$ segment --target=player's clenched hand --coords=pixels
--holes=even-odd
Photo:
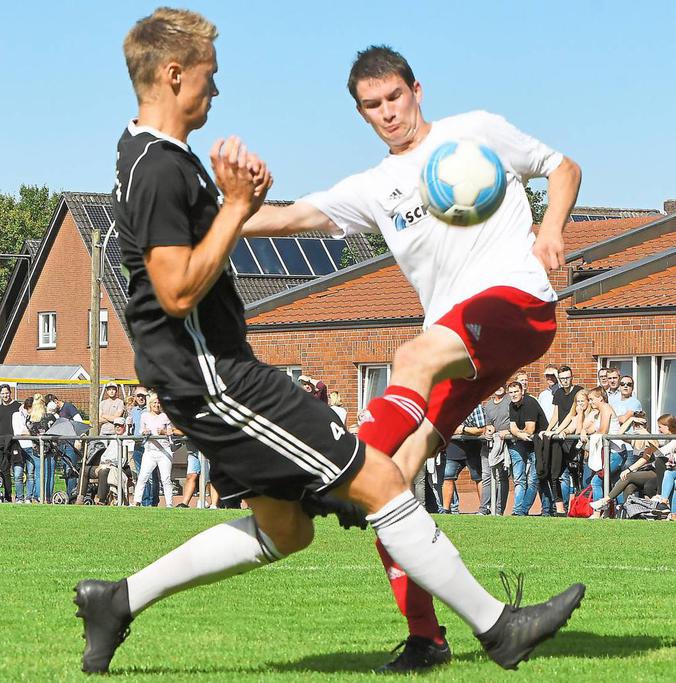
[[[240,209],[247,218],[257,210],[260,204],[256,193],[257,187],[256,175],[252,172],[252,168],[256,168],[257,175],[264,171],[260,167],[265,165],[258,160],[252,162],[245,146],[237,136],[231,136],[226,140],[220,139],[215,142],[210,152],[210,158],[217,184],[224,196],[224,205]]]
[[[541,230],[537,237],[532,250],[547,272],[549,272],[565,265],[564,244],[562,237],[557,234],[550,234]]]
[[[249,170],[253,177],[255,187],[254,192],[254,212],[258,210],[264,201],[268,191],[273,183],[273,179],[265,163],[253,154],[248,154],[248,160]]]

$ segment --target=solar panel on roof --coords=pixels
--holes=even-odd
[[[306,256],[315,274],[322,275],[334,272],[336,269],[323,245],[321,239],[301,238],[298,241]]]
[[[349,266],[354,265],[355,261],[354,257],[345,240],[330,239],[321,240],[328,251],[337,269],[340,269]]]
[[[102,205],[88,204],[84,204],[83,207],[86,214],[93,228],[101,229],[105,231],[110,227],[112,220],[106,208]]]
[[[250,238],[248,242],[264,274],[274,274],[283,275],[287,274],[285,269],[269,238]]]
[[[286,267],[289,275],[312,275],[312,272],[295,238],[273,238],[272,240]]]
[[[230,257],[233,267],[238,275],[245,274],[260,274],[261,272],[249,248],[245,239],[241,239],[237,244]]]
[[[572,213],[571,218],[573,222],[582,222],[590,220],[588,219],[590,218],[586,215],[582,214],[573,214]]]

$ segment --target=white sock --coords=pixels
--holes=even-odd
[[[496,623],[505,605],[494,598],[475,580],[462,561],[457,550],[416,500],[411,492],[406,491],[389,502],[382,509],[366,518],[374,529],[378,537],[391,556],[417,584],[450,607],[471,626],[475,634],[485,633]]]
[[[250,515],[208,529],[193,538],[127,579],[130,608],[133,617],[153,603],[167,596],[193,586],[210,583],[266,565],[284,557],[276,548],[271,539],[257,527],[254,517]]]

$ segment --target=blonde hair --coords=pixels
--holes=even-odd
[[[342,406],[342,399],[340,393],[336,391],[334,391],[330,393],[329,400],[329,405],[332,406]]]
[[[149,409],[151,403],[156,400],[159,400],[158,394],[154,392],[150,392],[147,396],[146,403]]]
[[[608,403],[608,396],[606,391],[602,386],[598,386],[588,391],[588,396],[590,397],[593,395],[597,396],[603,400],[603,402]]]
[[[154,85],[159,66],[172,60],[179,62],[183,67],[190,67],[208,60],[211,56],[212,44],[218,35],[217,27],[195,11],[159,7],[153,14],[138,21],[125,37],[123,49],[130,78],[139,101],[145,92]]]
[[[41,394],[37,393],[33,397],[33,404],[30,411],[29,416],[30,421],[34,423],[40,422],[43,418],[47,412],[44,398]]]

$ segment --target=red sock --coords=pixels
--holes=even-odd
[[[444,637],[441,632],[433,606],[432,596],[417,585],[408,576],[394,561],[378,539],[376,545],[398,606],[402,614],[407,620],[410,635],[418,636],[429,639],[440,645],[444,643]]]
[[[407,437],[415,431],[422,422],[427,408],[427,403],[423,397],[415,391],[403,386],[389,386],[383,396],[371,400],[367,408],[372,419],[362,423],[358,433],[358,438],[363,442],[388,455],[393,456]]]

